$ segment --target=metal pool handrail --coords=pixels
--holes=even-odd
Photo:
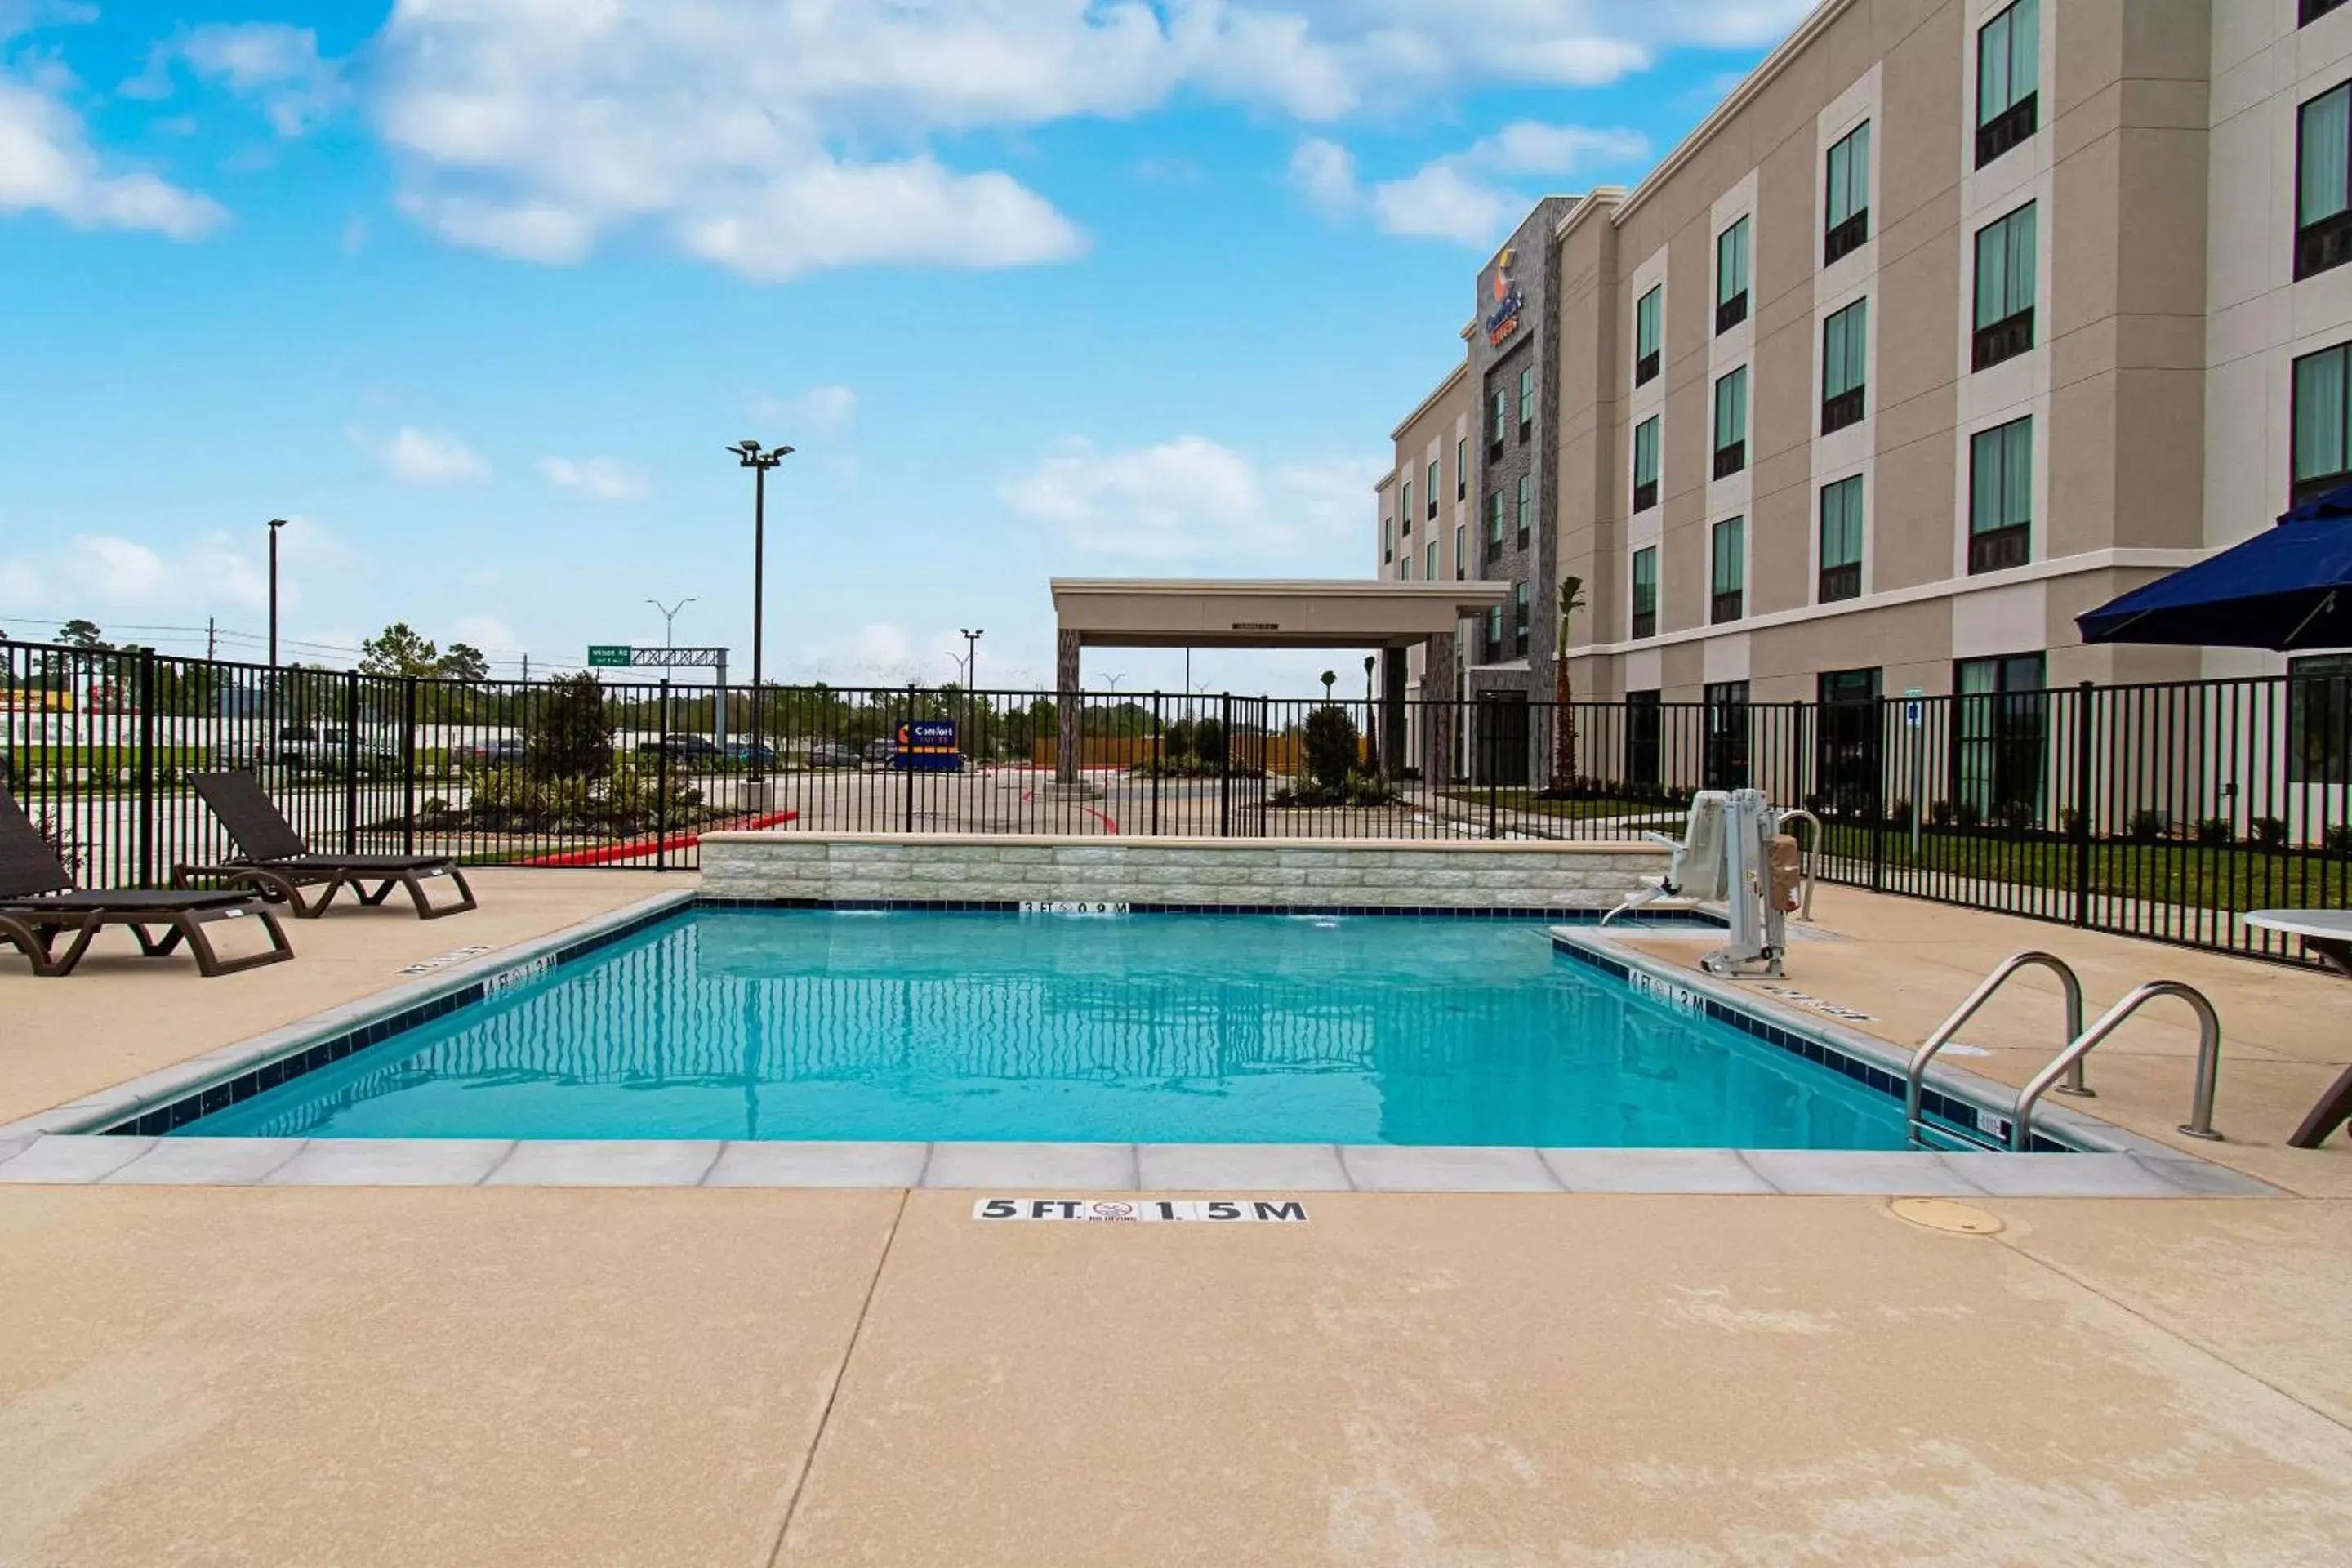
[[[2221,1034],[2217,1014],[2207,997],[2186,983],[2158,979],[2140,985],[2111,1008],[2086,1030],[2079,1032],[2064,1049],[2031,1079],[2019,1095],[2011,1131],[2011,1149],[2021,1152],[2031,1147],[2031,1114],[2035,1103],[2062,1072],[2079,1069],[2081,1059],[2145,1004],[2160,996],[2177,996],[2189,1004],[2200,1021],[2200,1042],[2190,1120],[2178,1129],[2186,1135],[2218,1142],[2224,1137],[2211,1127]]]
[[[2011,955],[1988,975],[1914,1054],[1906,1072],[1906,1102],[1907,1119],[1915,1136],[1922,1125],[1923,1075],[1931,1060],[1950,1042],[1958,1030],[2014,974],[2026,967],[2046,967],[2057,975],[2063,991],[2067,1048],[2084,1036],[2082,986],[2071,966],[2053,954],[2029,949]],[[2082,1081],[2079,1053],[2070,1058],[2063,1047],[2053,1067],[2063,1063],[2072,1067],[2068,1092],[2089,1094]]]

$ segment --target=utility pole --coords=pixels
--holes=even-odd
[[[215,617],[207,616],[207,651],[206,656],[208,662],[215,658],[216,628],[216,622]]]
[[[278,588],[278,533],[288,523],[287,520],[280,518],[268,521],[268,662],[274,670],[278,663],[279,596]]]

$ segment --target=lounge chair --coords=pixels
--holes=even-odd
[[[56,977],[72,973],[100,930],[108,926],[129,926],[146,957],[166,956],[184,941],[202,974],[210,978],[289,959],[294,955],[277,917],[248,894],[223,890],[153,889],[75,889],[69,872],[17,802],[0,784],[0,941],[25,952],[37,976]],[[259,953],[223,961],[213,947],[204,928],[214,921],[257,919],[269,935],[270,948]],[[75,935],[61,954],[56,951],[56,938],[69,931]],[[151,926],[165,929],[160,942],[150,934]]]
[[[406,888],[420,919],[433,920],[474,910],[478,904],[453,856],[349,855],[314,852],[267,795],[254,774],[243,771],[195,775],[193,784],[227,832],[238,853],[233,858],[211,865],[180,864],[173,868],[173,885],[184,888],[198,878],[247,887],[267,899],[284,900],[298,918],[318,919],[339,891],[348,886],[363,907],[380,906],[395,887]],[[445,878],[453,882],[461,900],[436,907],[429,900],[424,882]],[[324,885],[324,890],[307,901],[300,889]],[[379,883],[372,895],[362,884]]]

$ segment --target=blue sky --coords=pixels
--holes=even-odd
[[[983,684],[1051,676],[1051,575],[1361,575],[1370,570],[1371,494],[1391,426],[1450,365],[1479,262],[1536,194],[1636,180],[1807,7],[1806,0],[435,0],[126,4],[0,0],[0,628],[43,637],[69,614],[176,651],[202,642],[162,627],[263,628],[264,520],[289,516],[284,635],[325,663],[392,619],[486,647],[499,668],[577,664],[588,641],[658,641],[651,597],[693,596],[677,637],[750,648],[750,479],[720,448],[743,436],[799,447],[770,481],[770,672],[849,682],[952,679],[958,626],[981,626]],[[1194,683],[1297,689],[1332,658],[1201,654]],[[1090,655],[1089,674],[1178,688],[1175,655]]]

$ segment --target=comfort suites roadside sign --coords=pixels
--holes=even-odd
[[[1516,251],[1507,247],[1496,257],[1489,287],[1490,308],[1483,324],[1489,347],[1497,346],[1518,328],[1522,309],[1521,294],[1510,276]]]

